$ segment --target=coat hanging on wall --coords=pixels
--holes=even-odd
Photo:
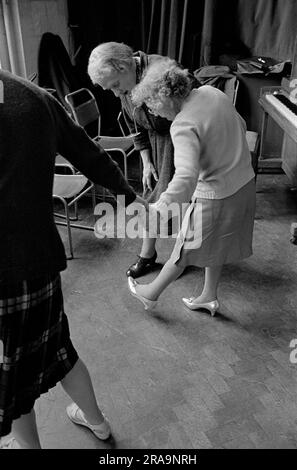
[[[39,47],[38,60],[38,82],[39,86],[55,90],[55,95],[66,108],[68,107],[65,101],[65,95],[78,89],[84,87],[93,87],[87,75],[83,76],[81,72],[72,64],[70,58],[61,38],[57,35],[48,32],[43,34]]]

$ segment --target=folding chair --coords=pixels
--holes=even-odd
[[[125,179],[128,179],[127,157],[135,151],[132,135],[124,135],[119,137],[113,136],[101,136],[101,115],[95,98],[91,91],[86,88],[82,88],[74,92],[70,93],[65,96],[65,100],[69,107],[76,122],[80,125],[85,128],[86,132],[88,132],[88,128],[92,125],[97,122],[96,135],[92,137],[94,141],[99,143],[108,153],[116,152],[122,155],[123,159]]]
[[[91,182],[83,175],[76,172],[72,165],[60,156],[58,156],[55,167],[58,169],[64,168],[70,170],[70,174],[54,174],[53,198],[61,201],[64,207],[64,214],[54,213],[55,217],[60,217],[66,219],[66,222],[54,220],[56,224],[67,226],[70,257],[69,255],[68,259],[72,259],[74,257],[73,250],[71,227],[76,228],[93,231],[95,227],[81,224],[75,224],[72,222],[78,220],[77,209],[77,203],[81,197],[91,190],[92,194],[92,203],[93,215],[94,213],[96,204],[95,185]],[[74,217],[70,217],[70,210],[73,205],[74,209]]]

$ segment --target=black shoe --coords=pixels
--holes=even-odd
[[[155,262],[157,257],[156,251],[152,258],[144,258],[140,256],[138,256],[138,261],[129,267],[129,268],[126,272],[126,276],[136,278],[144,275],[151,271],[155,266]]]

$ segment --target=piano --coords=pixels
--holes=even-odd
[[[277,123],[284,132],[281,154],[281,158],[274,160],[275,164],[278,159],[278,164],[287,175],[293,187],[297,187],[297,103],[294,102],[297,97],[297,90],[291,85],[296,85],[297,71],[297,37],[296,35],[292,58],[292,67],[291,76],[287,78],[283,78],[280,87],[272,87],[269,89],[262,88],[261,92],[259,102],[263,110],[262,128],[261,133],[259,162],[262,159],[262,165],[269,167],[270,163],[264,157],[263,147],[265,140],[266,129],[269,116]]]
[[[297,93],[292,86],[293,82],[287,79],[283,79],[281,87],[262,88],[259,102],[263,109],[263,116],[261,138],[260,155],[262,155],[267,125],[268,116],[274,119],[277,124],[284,130],[284,136],[282,148],[282,167],[285,172],[291,181],[293,185],[297,186],[297,106],[296,99]],[[291,234],[290,242],[297,246],[297,223],[292,223],[290,232]]]
[[[282,168],[295,188],[297,187],[297,103],[295,102],[297,97],[297,42],[297,37],[296,35],[292,63],[292,70],[290,79],[282,78],[281,87],[274,87],[274,90],[262,89],[259,102],[263,109],[263,114],[260,149],[260,156],[263,155],[263,145],[265,138],[268,116],[271,116],[275,121],[284,131],[284,136],[282,146],[281,162]],[[297,246],[297,222],[291,224],[291,235],[290,242]]]
[[[266,87],[262,88],[259,103],[262,107],[264,112],[262,127],[262,134],[261,142],[264,143],[265,136],[268,116],[271,116],[275,121],[294,142],[297,143],[297,114],[296,93],[294,92],[294,88],[290,87],[290,83],[288,79],[282,79],[282,87]],[[261,150],[260,153],[262,156]]]

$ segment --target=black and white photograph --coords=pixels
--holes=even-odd
[[[160,465],[198,466],[206,463],[215,450],[229,451],[225,464],[232,460],[234,450],[297,450],[297,0],[0,0],[0,466],[24,455],[1,452],[7,450],[67,450],[74,463],[77,450],[91,451],[92,464],[129,468]],[[41,453],[32,452],[30,463]],[[85,466],[92,467],[84,453]]]

